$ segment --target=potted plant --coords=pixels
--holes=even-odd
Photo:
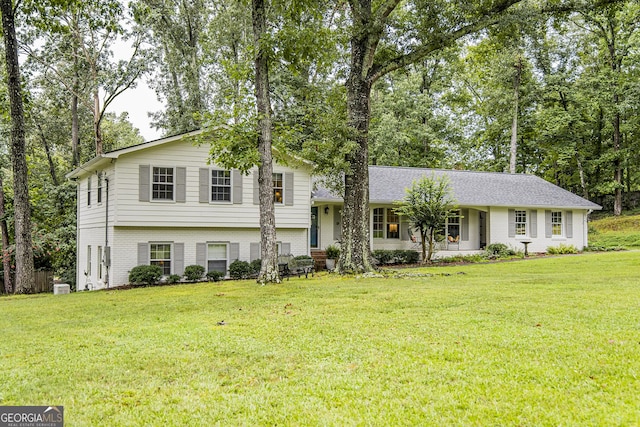
[[[340,250],[337,246],[333,245],[329,245],[325,250],[326,256],[326,266],[327,270],[332,271],[335,269],[335,265],[336,259],[338,259],[339,258]]]

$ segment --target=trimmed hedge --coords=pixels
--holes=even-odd
[[[377,260],[379,264],[415,264],[419,262],[419,253],[413,250],[391,250],[379,249],[372,252],[372,256]]]
[[[132,268],[129,273],[129,282],[135,284],[140,284],[155,285],[163,275],[163,271],[161,267],[156,265],[140,265]]]

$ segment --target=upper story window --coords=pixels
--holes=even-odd
[[[90,175],[87,180],[87,206],[91,206],[91,202],[92,184],[92,178]]]
[[[164,275],[171,275],[171,243],[152,243],[149,248],[150,260],[150,265],[157,265],[161,267]]]
[[[174,168],[168,167],[153,167],[152,180],[152,200],[174,200]]]
[[[384,238],[384,208],[375,208],[373,211],[373,238]]]
[[[277,204],[283,204],[284,185],[283,177],[283,173],[273,173],[273,180],[274,202]]]
[[[527,212],[524,210],[515,210],[515,232],[516,236],[527,236]]]
[[[563,231],[562,222],[562,212],[560,211],[555,211],[551,213],[552,231],[552,236],[557,237],[562,236],[562,229]]]
[[[399,215],[392,209],[387,209],[387,216],[386,220],[387,224],[387,239],[396,239],[400,238],[400,226]]]
[[[227,170],[211,170],[211,201],[222,201],[231,202],[231,172]]]
[[[102,203],[103,180],[103,174],[104,173],[100,172],[97,177],[97,182],[98,180],[97,187],[97,202],[98,204]]]

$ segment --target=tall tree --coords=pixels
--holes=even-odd
[[[253,29],[255,52],[255,92],[257,112],[258,134],[258,150],[260,157],[258,172],[260,217],[262,264],[258,279],[260,283],[280,282],[278,274],[273,181],[272,133],[271,103],[269,89],[269,56],[270,48],[267,41],[267,8],[264,0],[252,0]]]
[[[446,1],[430,2],[417,1],[403,4],[400,0],[390,0],[375,2],[368,0],[348,0],[352,23],[349,33],[349,48],[350,58],[349,71],[346,83],[348,120],[357,147],[346,158],[349,167],[345,172],[344,208],[342,214],[342,245],[338,267],[341,272],[360,272],[372,270],[370,253],[369,216],[368,136],[370,117],[370,96],[373,83],[385,75],[422,59],[454,43],[463,37],[476,32],[499,21],[512,6],[522,0],[499,0],[490,4]],[[416,35],[408,39],[389,36],[400,31]],[[392,13],[399,8],[403,18],[392,18]]]
[[[200,128],[202,115],[207,109],[207,101],[210,97],[205,87],[204,77],[207,72],[207,60],[203,55],[203,41],[207,38],[206,31],[211,7],[217,6],[205,0],[138,0],[134,8],[137,22],[150,33],[150,41],[155,47],[155,54],[152,59],[156,70],[150,83],[158,95],[166,101],[166,110],[153,113],[153,125],[169,134],[176,134]],[[234,28],[238,23],[226,22],[228,26]],[[231,2],[224,1],[219,4],[226,4]]]
[[[15,21],[16,12],[12,0],[0,0],[0,11],[2,15],[2,24],[5,46],[5,61],[7,73],[7,87],[9,94],[11,125],[11,153],[13,170],[15,241],[16,249],[15,254],[16,260],[15,293],[32,293],[34,285],[34,267],[31,228],[31,211],[29,199],[28,172],[25,151],[25,130],[23,100],[18,52],[18,41],[16,36]]]
[[[620,215],[622,211],[623,174],[624,158],[625,153],[623,129],[624,123],[627,118],[624,112],[625,90],[627,78],[628,57],[632,49],[637,48],[633,42],[640,29],[640,6],[635,2],[629,2],[610,6],[599,11],[586,11],[581,14],[582,24],[596,37],[599,50],[599,56],[607,67],[604,72],[599,73],[611,92],[609,103],[604,104],[612,129],[611,144],[614,192],[614,215]]]
[[[71,135],[74,154],[74,161],[78,161],[79,135],[78,107],[83,106],[93,115],[94,155],[101,155],[104,150],[103,145],[102,124],[108,107],[123,92],[136,85],[138,79],[146,70],[146,59],[147,51],[142,48],[143,34],[137,27],[127,28],[129,23],[125,15],[124,6],[117,0],[101,0],[89,3],[81,0],[62,0],[60,1],[43,1],[35,4],[34,13],[30,14],[30,22],[34,29],[32,38],[40,42],[23,46],[33,61],[39,63],[43,76],[60,84],[70,93],[70,106],[72,113]],[[113,60],[115,42],[131,42],[131,54],[125,59],[117,58]]]

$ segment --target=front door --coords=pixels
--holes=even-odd
[[[311,207],[311,218],[310,241],[310,248],[318,248],[318,207]]]

